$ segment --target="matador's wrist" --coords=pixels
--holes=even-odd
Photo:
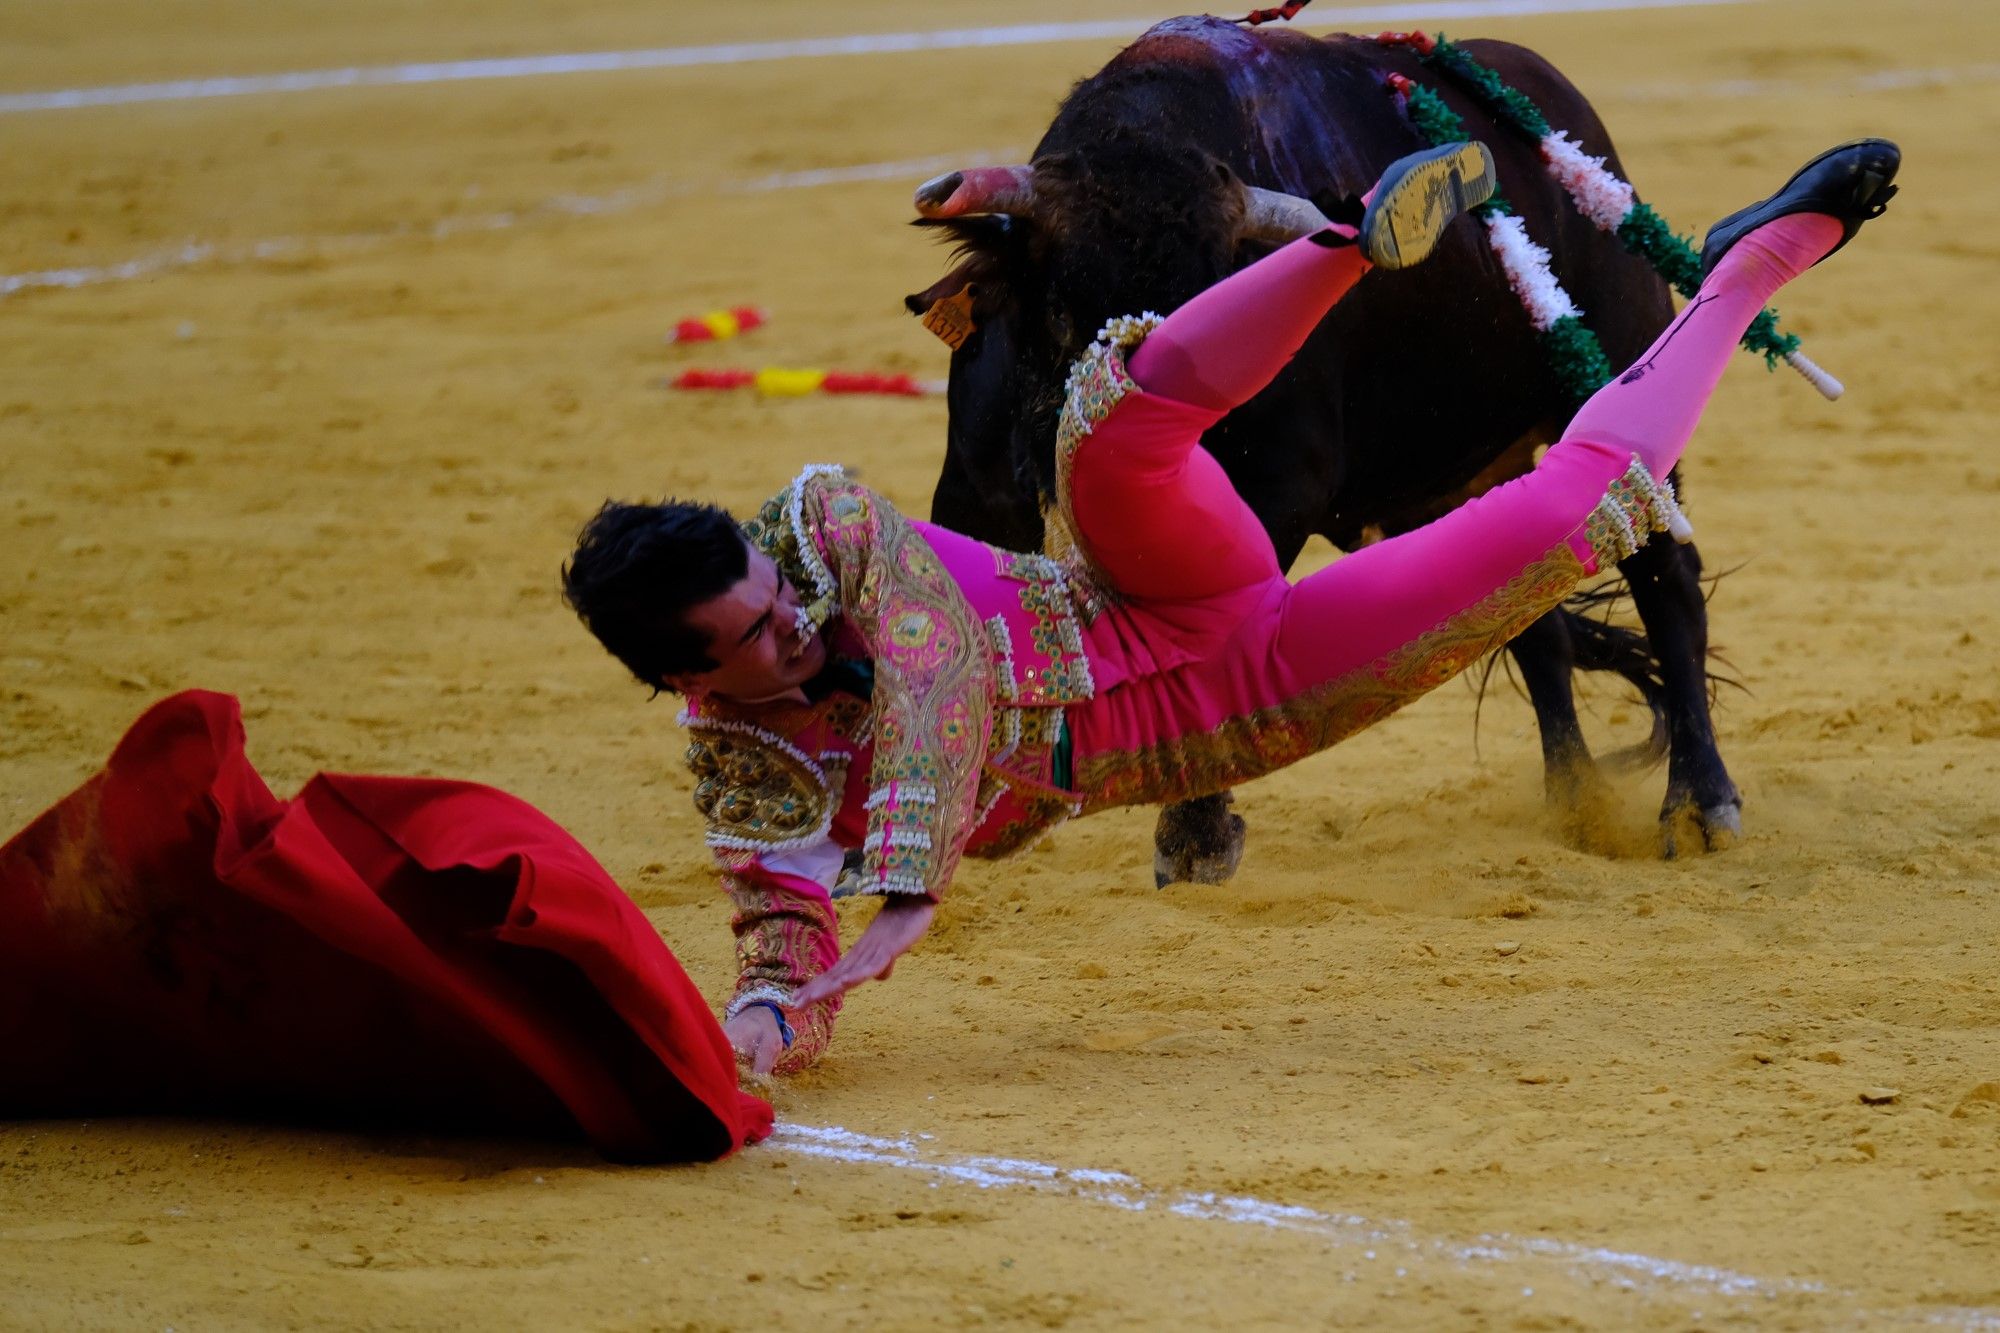
[[[783,1046],[788,1051],[792,1046],[796,1038],[796,1034],[780,1006],[773,1000],[758,999],[747,1002],[737,1010],[738,1015],[752,1008],[763,1008],[769,1011],[776,1022]]]

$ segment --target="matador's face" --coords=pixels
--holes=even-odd
[[[801,598],[771,558],[753,547],[748,550],[748,567],[743,578],[722,593],[685,611],[684,623],[708,636],[707,655],[719,665],[707,671],[678,677],[668,682],[682,693],[708,694],[744,705],[803,697],[799,689],[825,666],[828,654],[822,637],[802,627]]]

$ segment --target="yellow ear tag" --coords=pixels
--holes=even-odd
[[[975,284],[968,284],[957,292],[934,302],[921,318],[922,325],[937,336],[955,351],[976,328],[972,313],[976,292]]]

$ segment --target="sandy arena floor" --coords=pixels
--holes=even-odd
[[[1878,132],[1905,144],[1904,192],[1890,218],[1781,302],[1850,394],[1834,405],[1742,358],[1693,447],[1686,490],[1718,590],[1714,634],[1751,690],[1724,696],[1721,743],[1746,797],[1747,839],[1728,852],[1666,863],[1650,855],[1661,774],[1624,782],[1610,852],[1572,849],[1543,812],[1532,714],[1511,692],[1490,698],[1476,756],[1471,691],[1456,685],[1340,749],[1245,791],[1250,856],[1230,887],[1150,887],[1150,813],[1093,820],[1013,864],[973,865],[894,982],[858,993],[824,1068],[774,1094],[789,1131],[719,1167],[610,1169],[583,1150],[159,1120],[0,1126],[0,1324],[10,1328],[1188,1326],[1410,1328],[2000,1327],[2000,618],[1995,397],[2000,11],[1985,0],[1760,0],[1750,3],[1443,23],[1539,47],[1594,97],[1644,194],[1690,232],[1835,139]],[[1066,87],[1120,44],[1098,41],[0,112],[0,532],[0,823],[13,830],[92,771],[145,703],[196,684],[244,697],[253,757],[281,793],[320,768],[465,776],[514,790],[568,825],[630,889],[708,993],[728,987],[727,914],[706,870],[668,701],[649,705],[558,604],[554,574],[579,523],[603,497],[693,491],[748,505],[808,462],[839,458],[921,513],[943,444],[940,402],[670,397],[655,381],[686,365],[793,363],[943,373],[944,352],[898,305],[942,273],[943,256],[902,224],[927,158],[1025,152]],[[693,2],[0,0],[0,93],[379,64],[1155,14],[1137,3]],[[745,301],[775,314],[756,339],[704,350],[661,345],[674,317]],[[1600,687],[1591,724],[1602,746],[1637,740],[1638,712]],[[904,162],[844,183],[786,174]]]

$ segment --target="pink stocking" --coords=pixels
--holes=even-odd
[[[1779,288],[1819,260],[1839,241],[1843,228],[1838,220],[1821,214],[1796,214],[1773,221],[1744,236],[1721,260],[1697,295],[1636,363],[1599,391],[1576,413],[1564,435],[1565,440],[1588,439],[1638,455],[1656,477],[1664,477],[1677,461],[1744,331]]]
[[[1369,268],[1357,245],[1337,242],[1352,239],[1352,229],[1338,227],[1295,241],[1202,292],[1178,309],[1132,354],[1128,369],[1143,390],[1224,414],[1263,389],[1289,361],[1320,321]]]
[[[1160,534],[1152,553],[1135,549],[1133,569],[1186,574],[1185,602],[1157,606],[1170,629],[1208,608],[1231,622],[1220,646],[1205,640],[1185,666],[1104,693],[1075,715],[1078,787],[1090,807],[1196,797],[1237,784],[1341,739],[1443,683],[1562,601],[1596,559],[1589,522],[1637,456],[1660,478],[1678,459],[1740,335],[1779,286],[1827,252],[1842,230],[1830,217],[1798,215],[1766,225],[1738,242],[1691,303],[1639,362],[1593,397],[1532,474],[1501,486],[1425,527],[1358,551],[1289,587],[1273,573],[1262,586],[1203,592],[1207,533]],[[1202,327],[1218,337],[1158,344],[1165,326],[1133,356],[1133,371],[1222,410],[1226,399],[1283,363],[1246,323],[1242,349],[1223,350],[1231,326],[1203,310]],[[1099,444],[1156,431],[1162,458],[1192,437],[1170,435],[1167,410],[1191,415],[1199,410],[1146,393],[1127,396],[1078,452],[1077,475]],[[1313,320],[1295,306],[1273,325],[1301,339]],[[1106,508],[1103,530],[1115,539],[1133,519]],[[1099,483],[1114,496],[1123,478],[1106,472]],[[1210,459],[1211,487],[1226,492],[1227,482]],[[1323,258],[1329,270],[1344,260],[1338,251]],[[1250,365],[1256,345],[1267,353],[1255,369]],[[1170,577],[1154,596],[1172,598]],[[1239,500],[1243,528],[1256,531]]]
[[[1077,452],[1070,480],[1071,508],[1090,557],[1126,597],[1185,601],[1207,597],[1277,577],[1280,571],[1266,534],[1216,461],[1198,443],[1203,431],[1264,387],[1282,369],[1329,310],[1367,270],[1366,260],[1334,230],[1293,242],[1207,289],[1168,316],[1131,355],[1127,370],[1142,392],[1129,394]]]
[[[1778,288],[1823,256],[1841,237],[1841,223],[1824,215],[1798,214],[1762,226],[1733,246],[1688,305],[1638,362],[1590,398],[1533,473],[1496,489],[1421,529],[1355,553],[1296,585],[1284,611],[1277,654],[1290,690],[1303,689],[1382,657],[1484,601],[1564,542],[1588,558],[1584,522],[1636,454],[1655,477],[1664,478],[1677,461],[1742,334]],[[1567,589],[1548,589],[1553,605]]]

